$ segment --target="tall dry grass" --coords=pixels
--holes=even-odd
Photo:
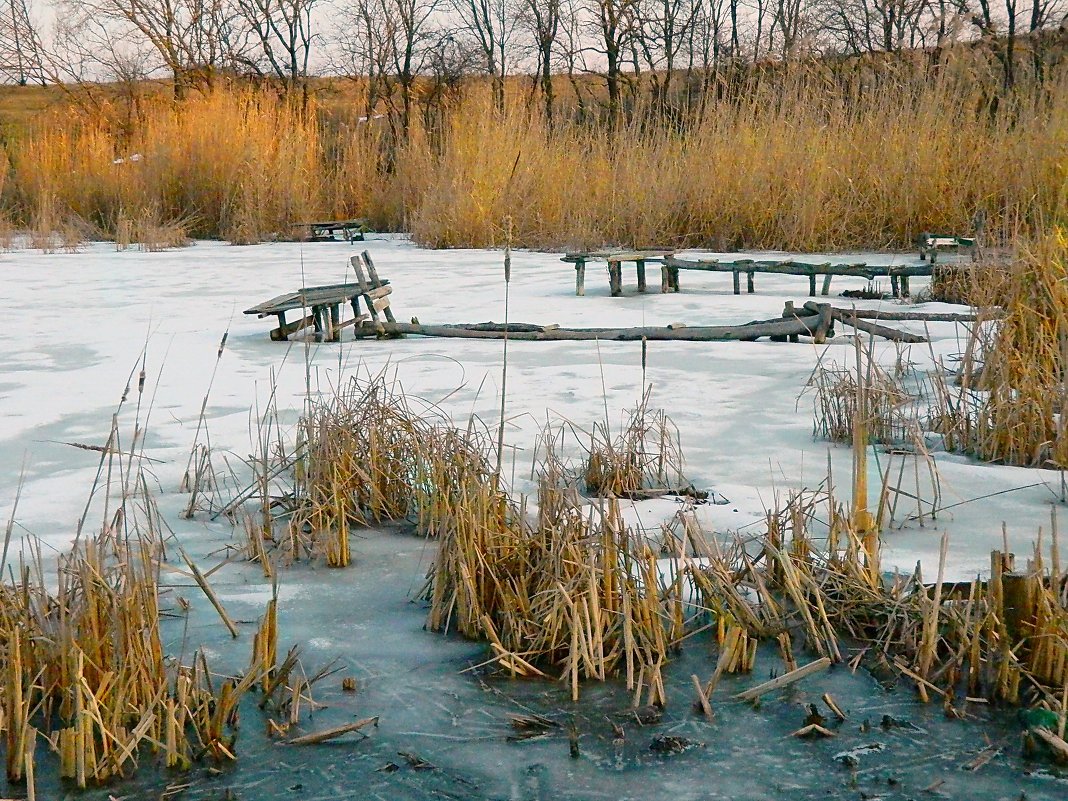
[[[366,216],[378,230],[410,230],[417,242],[435,247],[494,246],[503,240],[505,217],[512,218],[514,244],[537,247],[648,245],[744,246],[810,250],[906,246],[924,229],[966,233],[981,213],[988,239],[996,241],[1065,220],[1068,130],[1068,73],[999,97],[996,77],[981,63],[962,56],[936,71],[892,64],[849,75],[821,63],[733,87],[675,119],[640,111],[616,128],[558,117],[553,128],[517,94],[502,115],[476,87],[448,107],[429,131],[417,126],[403,139],[394,138],[383,120],[360,121],[361,109],[299,109],[268,92],[221,90],[176,105],[163,99],[148,102],[135,125],[118,113],[57,113],[6,146],[12,169],[2,191],[19,224],[56,227],[73,216],[113,237],[118,222],[155,208],[163,219],[193,220],[188,233],[242,242],[289,234],[290,224],[318,216]]]
[[[160,101],[147,109],[137,130],[130,132],[112,124],[108,114],[73,114],[67,109],[41,121],[34,133],[9,146],[13,189],[21,220],[31,226],[74,217],[87,222],[105,236],[114,237],[122,221],[152,215],[163,221],[186,220],[192,235],[222,237],[237,242],[256,241],[281,230],[319,208],[321,147],[317,125],[284,103],[254,92],[221,92],[193,98],[178,106]],[[36,220],[45,213],[49,220]]]

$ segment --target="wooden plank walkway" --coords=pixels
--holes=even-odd
[[[588,262],[607,262],[611,296],[617,297],[623,294],[622,265],[633,263],[636,271],[638,293],[647,292],[646,264],[661,264],[661,293],[680,292],[679,272],[685,270],[732,273],[734,294],[741,294],[741,276],[745,274],[747,293],[755,293],[755,273],[795,275],[809,278],[809,296],[817,296],[817,278],[822,276],[821,295],[828,295],[832,278],[836,276],[872,279],[879,277],[889,277],[893,297],[909,296],[910,292],[909,279],[914,276],[931,276],[934,269],[935,255],[939,249],[970,247],[971,240],[953,237],[933,239],[927,234],[920,247],[928,243],[931,250],[922,250],[918,260],[895,264],[864,261],[850,263],[801,261],[794,259],[689,259],[676,257],[674,250],[610,250],[567,253],[561,260],[574,264],[576,272],[576,295],[585,295],[585,270]]]
[[[817,296],[817,277],[823,276],[821,295],[828,295],[832,278],[836,276],[861,278],[871,280],[877,277],[889,277],[893,297],[910,296],[909,278],[915,276],[932,276],[933,263],[921,261],[898,264],[880,264],[868,262],[843,263],[825,262],[807,262],[790,259],[784,260],[766,260],[740,259],[729,261],[714,259],[681,259],[670,256],[665,259],[665,269],[732,273],[733,289],[735,295],[741,294],[739,277],[744,273],[747,279],[747,293],[754,294],[754,275],[758,273],[803,276],[809,278],[809,296]],[[678,291],[678,283],[676,278],[674,291]]]

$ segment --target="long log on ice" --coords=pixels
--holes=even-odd
[[[436,337],[475,339],[507,339],[521,341],[574,341],[578,340],[633,341],[751,341],[766,337],[814,336],[821,326],[821,314],[807,314],[802,316],[759,321],[733,326],[689,326],[617,328],[565,328],[554,326],[539,326],[523,323],[510,323],[506,329],[503,324],[483,323],[472,325],[426,325],[415,323],[364,323],[354,328],[356,337],[392,336],[405,334]]]
[[[906,322],[910,321],[923,322],[972,322],[997,319],[1003,316],[1001,309],[995,307],[980,309],[978,314],[974,313],[949,313],[877,310],[867,309],[844,309],[836,306],[834,311],[851,316],[855,316],[859,319]],[[804,305],[805,310],[814,313],[821,304],[811,301],[806,301]]]

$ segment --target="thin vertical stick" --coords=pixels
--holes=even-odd
[[[496,473],[499,479],[501,474],[504,444],[507,380],[508,352],[509,312],[511,261],[512,219],[510,215],[507,219],[507,231],[504,261],[505,297],[503,349],[500,416],[498,431]]]

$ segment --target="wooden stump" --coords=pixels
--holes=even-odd
[[[585,292],[584,288],[585,268],[585,261],[580,259],[575,263],[576,277],[576,296],[584,296]]]

